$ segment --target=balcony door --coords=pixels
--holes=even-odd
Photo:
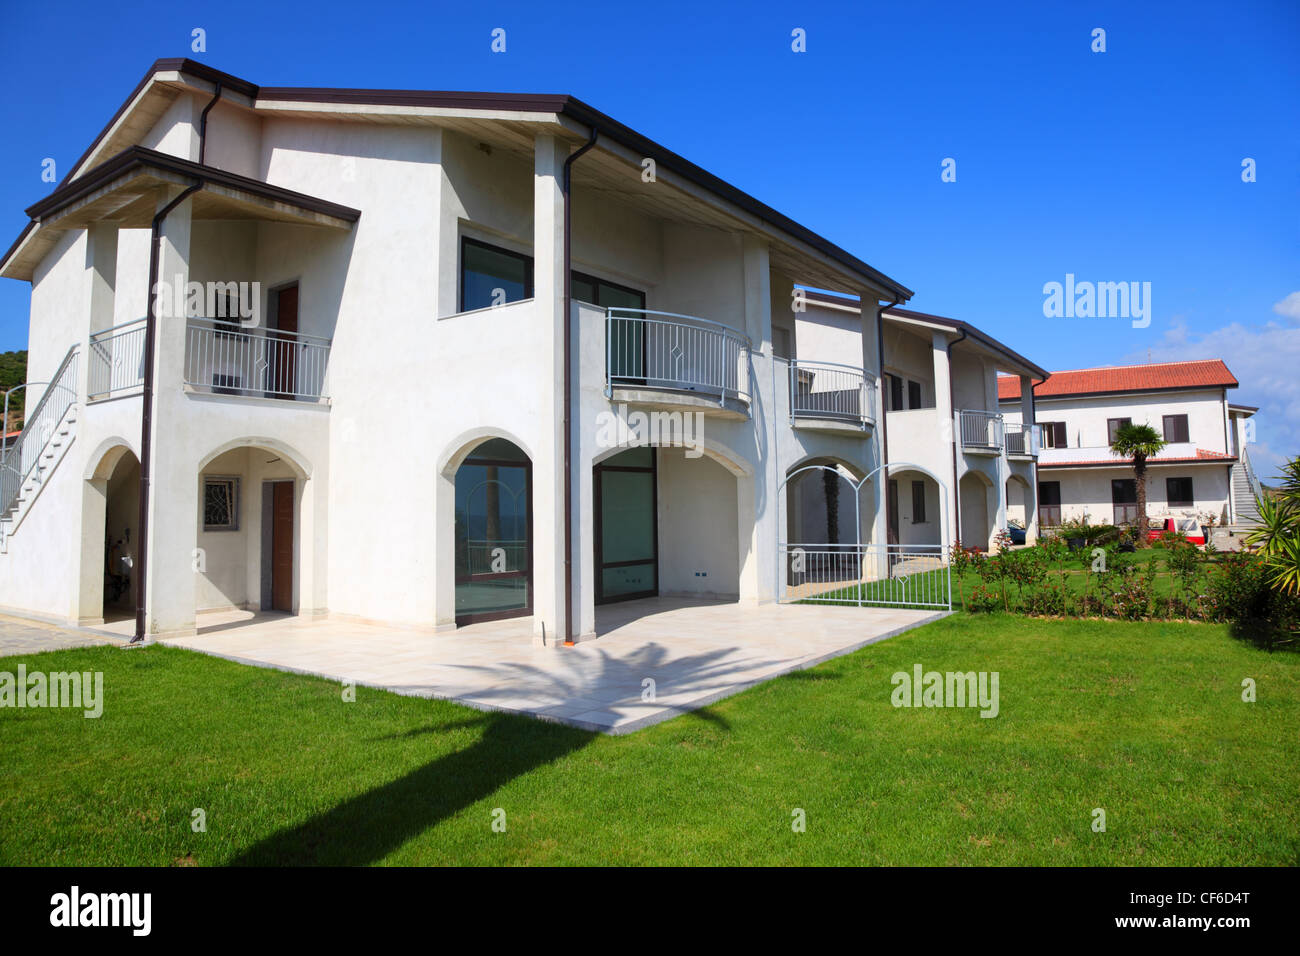
[[[297,347],[299,286],[295,283],[276,290],[273,295],[275,302],[273,313],[274,331],[269,331],[267,338],[267,397],[293,398],[297,393]]]
[[[495,438],[482,443],[463,461],[455,476],[455,563],[456,621],[458,625],[532,614],[531,463],[524,451],[506,439]]]
[[[624,312],[615,311],[609,327],[608,360],[610,377],[621,384],[645,385],[647,380],[646,358],[647,354],[647,326],[643,312],[646,300],[645,293],[582,273],[574,272],[571,278],[571,291],[573,299],[592,304],[605,309],[625,309],[630,311]]]
[[[656,596],[658,592],[657,565],[657,479],[655,448],[639,447],[621,453],[594,467],[596,604],[600,604]]]
[[[1113,510],[1113,523],[1117,526],[1131,524],[1137,520],[1138,514],[1136,479],[1113,479],[1111,483],[1111,487]]]

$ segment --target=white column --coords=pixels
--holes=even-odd
[[[941,543],[950,547],[961,533],[957,512],[959,474],[953,474],[953,461],[957,460],[959,473],[961,464],[960,447],[956,449],[957,456],[954,460],[954,444],[959,433],[954,420],[955,412],[951,390],[950,363],[947,334],[936,330],[932,335],[932,357],[935,395],[936,419],[940,429],[935,444],[939,454],[934,471],[946,487],[946,492],[941,486],[942,504],[942,527],[946,529],[946,539]],[[962,542],[968,547],[974,542]]]
[[[155,364],[147,570],[146,587],[147,629],[153,635],[192,633],[195,625],[196,585],[195,555],[199,519],[199,477],[196,461],[185,452],[183,443],[177,439],[185,427],[186,400],[182,390],[186,344],[185,285],[189,280],[192,199],[175,207],[163,222],[158,261],[158,279],[161,284],[155,332]],[[171,187],[159,200],[158,209],[170,202],[180,189]],[[175,295],[179,286],[181,304],[178,311]],[[247,496],[252,490],[246,488],[240,492]]]
[[[534,637],[539,640],[544,633],[548,643],[563,640],[565,634],[564,607],[564,434],[563,430],[564,332],[564,228],[563,165],[569,151],[566,144],[552,135],[540,134],[535,137],[534,206],[534,291],[537,320],[542,331],[546,359],[537,367],[542,371],[534,386],[542,423],[533,462]]]
[[[887,497],[889,476],[886,469],[878,468],[886,459],[885,424],[885,402],[883,373],[884,357],[881,351],[881,339],[879,328],[882,318],[876,295],[873,291],[859,290],[864,376],[874,394],[876,418],[872,437],[873,457],[872,468],[878,470],[872,481],[871,493],[873,497],[875,513],[871,522],[870,539],[863,542],[881,546],[888,543],[888,518]]]
[[[1037,462],[1035,457],[1029,464],[1029,489],[1026,493],[1025,517],[1026,531],[1026,544],[1033,544],[1037,541],[1039,530],[1037,502],[1038,491],[1036,477]],[[1026,375],[1020,375],[1021,399],[1021,420],[1026,427],[1036,424],[1033,396],[1033,377]],[[1027,434],[1025,441],[1030,441]]]
[[[767,451],[756,461],[754,479],[737,478],[738,523],[738,549],[740,565],[740,598],[742,602],[763,603],[777,600],[777,547],[779,538],[777,489],[781,481],[782,464],[778,459],[777,406],[772,373],[771,281],[768,246],[765,241],[746,235],[743,240],[744,326],[751,345],[748,367],[752,422],[755,431],[763,436],[757,445]]]

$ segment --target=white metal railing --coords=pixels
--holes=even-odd
[[[87,400],[107,398],[142,386],[144,375],[144,355],[146,320],[141,318],[92,334],[89,339]]]
[[[1039,425],[1027,425],[1016,423],[1004,423],[1005,432],[1004,445],[1007,454],[1017,456],[1037,456],[1041,447],[1041,430]]]
[[[959,432],[963,448],[996,450],[1000,452],[1003,448],[1003,422],[1001,414],[975,410],[963,410],[958,411]]]
[[[218,320],[188,319],[184,384],[218,394],[235,394],[287,399],[319,399],[323,397],[331,340],[327,338],[272,329],[250,328]]]
[[[38,471],[42,454],[77,397],[78,348],[74,345],[69,350],[33,411],[26,416],[24,428],[19,436],[3,449],[3,457],[0,461],[0,516],[8,516],[16,507],[18,498],[25,484]]]
[[[729,398],[749,402],[749,341],[744,335],[722,324],[690,316],[644,310],[611,307],[606,310],[606,395],[610,396],[614,386],[637,386],[702,392],[717,397],[720,404]]]
[[[781,600],[808,603],[878,606],[929,607],[951,609],[951,574],[946,546],[940,545],[783,544],[779,545],[782,565]]]
[[[862,368],[834,363],[791,359],[789,367],[790,418],[807,417],[827,419],[843,419],[863,426],[874,421],[874,387],[866,378]]]

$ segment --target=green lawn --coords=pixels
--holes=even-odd
[[[106,712],[96,721],[69,710],[0,709],[0,864],[453,863],[492,864],[1295,864],[1300,850],[1300,653],[1264,653],[1214,625],[1056,621],[960,614],[630,736],[618,738],[359,688],[356,703],[343,703],[338,685],[159,647],[129,652],[106,647],[0,660],[0,670],[103,670]],[[927,669],[1000,672],[1000,716],[983,720],[974,709],[895,709],[890,675],[919,663]],[[207,833],[191,832],[191,810],[206,810]],[[1244,677],[1257,681],[1258,702],[1241,702]],[[793,809],[806,810],[807,832],[791,832]],[[1093,808],[1105,808],[1107,832],[1092,832]],[[491,829],[495,807],[506,811],[506,833]]]

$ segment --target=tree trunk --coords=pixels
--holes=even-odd
[[[1137,520],[1137,543],[1144,543],[1147,538],[1147,527],[1146,466],[1144,457],[1140,455],[1135,455],[1134,467],[1138,513]]]

